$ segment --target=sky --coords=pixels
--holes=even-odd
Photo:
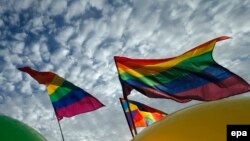
[[[224,35],[232,37],[232,39],[217,43],[213,55],[216,62],[237,74],[250,83],[250,75],[249,71],[250,65],[250,0],[235,1],[217,0],[191,0],[187,1],[179,0],[75,0],[0,0],[0,114],[8,115],[25,123],[34,128],[49,141],[61,141],[61,136],[51,103],[48,97],[45,86],[40,85],[28,75],[18,71],[16,67],[28,66],[41,71],[52,71],[87,91],[104,103],[106,106],[98,110],[88,113],[78,115],[71,118],[65,118],[60,122],[64,133],[65,141],[98,141],[102,140],[113,141],[126,141],[132,139],[119,100],[122,95],[121,88],[113,58],[115,56],[124,56],[134,58],[166,58],[176,56],[208,40]],[[172,100],[147,98],[134,90],[129,98],[170,113],[201,102],[193,101],[186,103],[178,103]],[[239,97],[249,97],[250,93],[247,93],[229,98]]]

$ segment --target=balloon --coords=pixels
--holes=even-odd
[[[192,106],[176,112],[167,116],[162,120],[157,122],[149,127],[146,128],[135,137],[132,141],[226,141],[227,137],[227,124],[237,124],[235,125],[242,124],[250,124],[250,97],[241,97],[243,98],[231,99],[227,99],[203,103]]]
[[[20,121],[14,119],[3,115],[0,115],[0,140],[3,141],[47,141],[44,137],[37,132],[37,131],[25,124]]]

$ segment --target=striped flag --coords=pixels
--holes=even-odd
[[[167,114],[161,111],[138,102],[130,100],[125,100],[124,98],[120,98],[121,104],[123,109],[125,113],[126,118],[128,119],[129,125],[131,129],[135,129],[134,126],[135,124],[135,127],[145,127],[149,126],[153,123],[160,120],[166,116]],[[131,110],[131,115],[130,113]],[[130,107],[130,111],[129,109]]]
[[[149,97],[156,98],[163,98],[172,99],[179,102],[187,102],[193,99],[195,100],[208,101],[220,99],[250,91],[250,85],[245,81],[241,78],[215,62],[212,56],[212,53],[215,46],[216,42],[231,38],[226,36],[222,36],[209,41],[194,48],[190,50],[179,56],[163,59],[134,59],[123,57],[118,56],[114,57],[119,75],[119,78],[123,89],[124,97],[128,96],[133,89],[134,89]]]
[[[66,80],[56,74],[52,72],[41,72],[34,70],[29,67],[24,67],[22,68],[18,68],[20,71],[28,73],[28,74],[41,84],[42,84],[46,85],[48,93],[49,96],[56,114],[57,119],[60,120],[64,117],[71,117],[79,114],[88,112],[99,109],[100,108],[104,106],[100,101],[82,89],[78,87]]]

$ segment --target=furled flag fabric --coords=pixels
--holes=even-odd
[[[158,98],[164,98],[171,99],[175,100],[179,102],[187,102],[193,99],[198,100],[204,101],[208,101],[220,99],[234,95],[240,94],[246,92],[250,91],[250,85],[245,81],[241,78],[227,69],[221,66],[215,62],[212,56],[212,53],[215,46],[216,42],[231,38],[226,36],[221,36],[198,46],[190,50],[179,56],[171,58],[161,59],[134,59],[123,57],[118,56],[114,57],[118,71],[120,81],[123,89],[124,97],[128,96],[133,89],[134,89],[149,97]]]
[[[101,102],[91,95],[82,89],[78,87],[66,80],[56,74],[52,72],[40,72],[32,69],[28,67],[24,67],[22,68],[18,68],[20,71],[28,73],[28,74],[41,84],[42,84],[46,85],[48,93],[49,96],[56,114],[58,120],[60,120],[64,117],[71,117],[78,114],[88,112],[99,109],[103,106],[104,106]]]
[[[146,127],[157,121],[158,121],[165,117],[167,114],[159,110],[153,108],[141,103],[134,101],[130,100],[126,100],[122,98],[120,98],[122,106],[122,108],[123,108],[129,123],[130,128],[133,129],[134,129],[133,122],[134,122],[135,127]],[[128,105],[130,106],[131,114],[130,116],[130,113]],[[133,119],[133,121],[131,119],[131,115]]]

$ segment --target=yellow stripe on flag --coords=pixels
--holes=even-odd
[[[214,41],[209,44],[201,48],[198,48],[194,50],[189,51],[171,60],[168,60],[168,61],[156,64],[144,66],[144,67],[136,69],[130,69],[129,67],[122,65],[118,63],[118,71],[120,75],[124,73],[127,73],[131,75],[136,77],[140,77],[144,76],[153,75],[160,72],[167,70],[175,66],[185,60],[189,59],[189,58],[201,55],[210,51],[214,48],[216,41]],[[119,67],[120,66],[122,67]]]
[[[47,89],[49,95],[53,94],[57,89],[57,88],[61,86],[65,80],[63,78],[56,76],[55,76],[51,83],[48,84]]]

